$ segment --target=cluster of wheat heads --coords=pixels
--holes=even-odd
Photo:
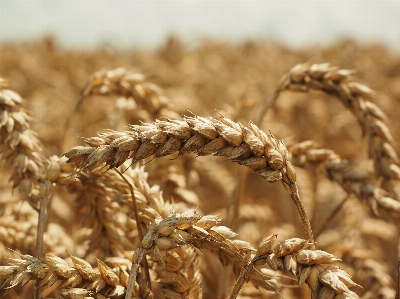
[[[71,149],[62,157],[43,158],[41,145],[29,127],[29,118],[22,106],[21,97],[7,88],[6,82],[1,80],[1,129],[2,157],[13,169],[11,180],[33,207],[39,210],[36,251],[31,253],[25,251],[13,257],[9,265],[0,267],[1,291],[3,295],[34,280],[36,291],[44,287],[53,288],[56,295],[41,295],[50,298],[151,298],[158,295],[167,298],[200,298],[202,294],[202,278],[208,275],[201,270],[201,252],[211,252],[236,277],[236,282],[230,286],[225,296],[232,298],[240,297],[245,282],[251,282],[256,288],[271,291],[270,296],[278,296],[291,276],[299,286],[308,285],[311,298],[360,298],[349,288],[358,286],[346,270],[346,265],[330,265],[341,260],[328,251],[316,249],[310,222],[300,197],[296,172],[292,163],[301,167],[321,167],[328,178],[337,183],[348,193],[353,193],[359,198],[368,202],[376,214],[383,208],[398,217],[399,206],[393,187],[399,175],[396,155],[389,132],[384,123],[385,116],[375,105],[363,98],[371,93],[369,89],[353,82],[349,72],[324,65],[297,66],[285,76],[274,95],[275,100],[282,90],[299,90],[318,89],[338,97],[350,108],[366,131],[370,142],[370,154],[374,161],[377,181],[367,175],[353,172],[350,164],[330,150],[315,149],[312,141],[290,146],[288,150],[283,142],[266,133],[252,122],[245,126],[222,115],[218,118],[194,116],[186,116],[182,119],[161,118],[138,125],[131,125],[128,131],[108,130],[85,140],[89,146],[78,146]],[[187,155],[204,156],[214,155],[247,167],[268,182],[280,182],[297,207],[303,226],[305,239],[294,236],[278,242],[276,234],[265,236],[257,245],[235,238],[237,234],[221,224],[220,216],[203,214],[200,209],[190,206],[190,201],[175,202],[165,201],[158,186],[149,184],[144,169],[131,166],[145,160],[154,164],[168,156],[176,159],[168,163],[177,163]],[[52,195],[63,185],[75,196],[74,203],[85,216],[85,231],[81,234],[90,242],[89,253],[97,255],[84,259],[77,256],[79,244],[74,244],[74,254],[59,253],[43,236],[46,220],[46,206]],[[154,110],[155,97],[159,97],[159,92],[122,69],[95,74],[82,93],[81,100],[92,93],[111,93],[134,98],[151,119],[160,117],[159,110]],[[374,272],[366,276],[372,286],[363,296],[390,298],[394,297],[394,283],[375,263],[350,251],[340,253],[355,260],[353,266],[355,271]],[[9,235],[7,247],[20,250],[17,238]],[[43,244],[52,251],[43,255]],[[161,163],[154,171],[165,172]],[[5,217],[16,211],[12,209],[4,212]],[[163,111],[170,113],[164,103]],[[267,295],[262,292],[254,297]]]

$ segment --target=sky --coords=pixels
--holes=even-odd
[[[194,45],[201,39],[206,37],[237,42],[253,39],[258,39],[278,41],[293,46],[300,46],[308,44],[326,44],[344,37],[355,37],[361,42],[380,42],[400,52],[400,0],[322,0],[316,1],[294,0],[241,0],[164,0],[160,1],[122,0],[0,0],[0,44],[11,41],[27,41],[36,39],[46,34],[53,34],[63,46],[73,48],[88,48],[110,43],[119,48],[153,48],[159,46],[169,34],[178,34],[189,45]]]

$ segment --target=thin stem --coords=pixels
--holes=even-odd
[[[139,255],[137,256],[137,260],[134,259],[136,251],[133,255],[133,261],[131,267],[128,284],[126,291],[125,299],[132,299],[132,295],[135,284],[136,279],[138,270],[139,269],[139,265],[141,261],[145,255],[145,251],[140,251]]]
[[[238,223],[240,206],[242,204],[244,200],[245,188],[246,181],[248,172],[246,168],[240,179],[239,190],[237,200],[234,205],[233,221],[232,226],[234,230],[237,230],[239,222]]]
[[[143,233],[139,226],[140,221],[139,217],[137,204],[135,195],[134,194],[134,190],[132,185],[125,177],[117,168],[114,168],[114,169],[121,177],[127,184],[129,186],[132,199],[133,206],[136,220],[138,228],[138,232],[140,241],[141,243],[143,239]]]
[[[43,248],[43,240],[47,219],[47,207],[49,200],[49,196],[48,192],[46,192],[46,196],[40,199],[40,203],[39,216],[37,230],[36,251],[36,257],[40,259],[42,256],[44,251]],[[39,287],[35,287],[34,294],[34,299],[39,299],[40,292],[40,288]]]
[[[336,207],[324,221],[321,227],[318,231],[315,236],[315,239],[317,239],[321,233],[325,230],[335,217],[341,209],[345,203],[350,197],[352,195],[348,194],[347,195]]]
[[[62,149],[65,139],[66,133],[70,125],[72,118],[80,105],[83,101],[84,98],[83,95],[80,95],[72,110],[65,120],[63,128],[61,137],[59,141],[59,146],[58,151],[59,149],[59,154],[61,154]]]
[[[266,114],[270,107],[275,103],[278,98],[280,94],[280,92],[279,90],[275,90],[273,94],[268,98],[265,104],[262,108],[260,112],[258,120],[256,123],[257,126],[260,126]]]
[[[399,235],[398,252],[398,267],[397,282],[396,299],[400,299],[400,235]]]
[[[232,224],[233,222],[234,217],[234,213],[232,208],[237,200],[238,196],[239,188],[239,181],[241,180],[241,176],[239,175],[237,175],[236,183],[234,188],[231,193],[230,197],[226,206],[227,215],[226,220],[228,225]]]
[[[244,200],[245,190],[246,181],[249,173],[248,169],[244,168],[238,178],[237,183],[236,181],[236,186],[231,198],[230,204],[228,207],[228,211],[230,211],[230,208],[233,204],[233,213],[228,213],[229,217],[228,222],[229,220],[229,225],[233,230],[237,230],[238,226],[239,213],[240,207]]]
[[[311,249],[313,250],[315,249],[314,240],[313,234],[310,222],[303,204],[300,198],[297,185],[296,183],[293,183],[289,185],[291,192],[291,197],[297,208],[300,215],[303,227],[306,237],[311,244]]]
[[[130,189],[133,204],[137,226],[140,243],[142,243],[143,239],[143,233],[141,227],[141,222],[139,217],[137,204],[135,195],[134,194],[134,190],[132,185],[125,177],[117,168],[114,168],[114,169],[128,185]],[[146,276],[146,279],[149,285],[149,289],[151,290],[151,281],[149,272],[149,268],[146,257],[143,262]]]
[[[238,278],[229,298],[230,299],[236,299],[242,287],[246,281],[249,274],[253,268],[253,266],[254,265],[250,264],[242,268]]]
[[[312,193],[313,191],[312,198],[313,205],[312,207],[311,216],[310,220],[313,225],[314,226],[316,219],[317,207],[316,202],[317,204],[317,196],[318,184],[319,180],[318,179],[318,175],[315,168],[313,168],[312,171],[311,182],[312,180]]]

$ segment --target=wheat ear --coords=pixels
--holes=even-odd
[[[377,177],[382,178],[382,188],[390,193],[395,194],[392,182],[393,178],[392,169],[399,169],[398,164],[399,160],[395,151],[392,145],[393,139],[385,122],[386,118],[385,114],[373,103],[366,99],[374,97],[374,92],[366,86],[353,81],[351,75],[355,72],[350,70],[340,69],[326,63],[313,65],[303,64],[299,64],[294,67],[286,74],[281,79],[274,93],[269,99],[261,111],[259,119],[261,121],[266,112],[278,98],[281,92],[286,90],[306,92],[310,90],[318,90],[334,96],[340,100],[355,116],[362,129],[364,135],[368,135],[368,156],[374,161],[375,173]]]
[[[295,170],[287,158],[288,152],[283,142],[276,140],[272,134],[267,135],[250,121],[249,128],[223,117],[219,120],[213,118],[193,117],[186,117],[182,120],[158,121],[140,126],[131,126],[132,131],[122,132],[113,131],[99,134],[99,137],[94,137],[87,140],[91,147],[75,147],[64,155],[81,170],[101,164],[105,164],[111,167],[118,167],[128,159],[132,158],[132,164],[154,155],[157,159],[177,152],[179,156],[194,152],[199,156],[212,155],[223,156],[242,165],[249,167],[269,182],[275,182],[280,181],[291,196],[299,212],[307,239],[313,244],[312,230],[305,210],[301,202],[297,187]]]
[[[159,267],[155,268],[162,291],[165,296],[174,296],[177,298],[184,298],[188,297],[197,298],[201,298],[202,291],[201,286],[201,276],[198,265],[199,257],[195,250],[188,245],[168,250],[156,250],[150,255],[156,260],[160,261]],[[125,172],[127,179],[132,181],[139,204],[139,219],[148,227],[152,221],[155,221],[160,215],[166,217],[177,209],[179,209],[178,205],[165,202],[157,185],[150,186],[147,181],[147,176],[143,168],[128,168]]]
[[[276,244],[277,235],[272,235],[263,239],[260,243],[256,252],[242,269],[235,286],[229,298],[233,299],[237,297],[241,287],[247,279],[253,275],[257,275],[259,271],[256,266],[267,263],[272,270],[281,270],[289,272],[296,276],[300,287],[306,282],[311,290],[313,299],[338,298],[360,298],[355,293],[349,290],[349,288],[358,285],[351,280],[351,276],[344,270],[335,266],[321,266],[324,264],[329,264],[341,260],[330,254],[321,250],[311,250],[307,249],[308,245],[306,240],[296,238],[285,240],[278,244]]]
[[[8,89],[5,80],[1,79],[0,82],[0,150],[2,153],[1,159],[5,160],[7,164],[11,164],[13,168],[10,180],[14,183],[13,187],[17,187],[34,209],[39,210],[39,216],[36,249],[36,255],[40,256],[43,251],[43,240],[45,225],[47,217],[47,204],[50,199],[50,190],[52,189],[53,179],[58,175],[54,175],[52,167],[53,163],[49,160],[48,167],[44,167],[42,152],[42,145],[36,137],[35,133],[31,130],[29,124],[30,118],[27,113],[22,107],[22,98],[16,93]],[[39,297],[38,288],[34,295],[34,299]]]

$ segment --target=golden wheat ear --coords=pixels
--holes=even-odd
[[[186,117],[182,120],[157,121],[150,124],[131,126],[132,131],[122,132],[111,131],[99,134],[99,141],[91,143],[91,147],[78,146],[63,154],[68,158],[68,162],[73,163],[81,170],[87,169],[105,164],[111,167],[118,167],[128,159],[132,159],[132,164],[154,155],[157,158],[176,153],[180,156],[190,153],[197,153],[197,155],[213,155],[226,157],[230,160],[246,166],[262,177],[269,183],[280,181],[291,196],[300,214],[307,239],[314,243],[311,227],[305,210],[301,202],[296,182],[296,174],[293,166],[287,158],[288,152],[283,142],[278,140],[271,134],[267,135],[250,121],[248,127],[224,117],[219,119],[196,117]]]

